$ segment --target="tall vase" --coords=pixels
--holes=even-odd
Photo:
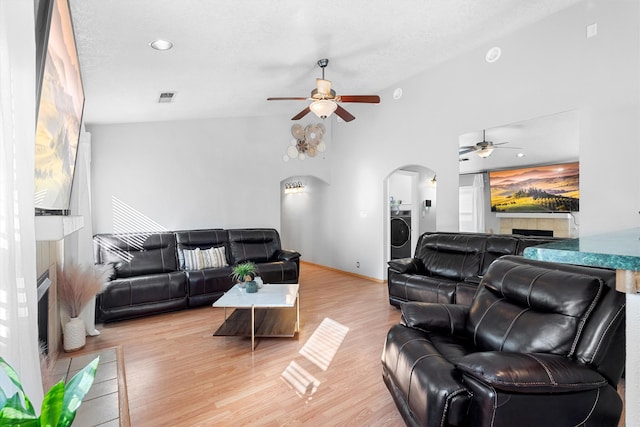
[[[75,317],[70,319],[68,323],[66,323],[64,327],[63,346],[65,352],[70,352],[82,349],[86,343],[86,330],[84,322],[81,318]]]

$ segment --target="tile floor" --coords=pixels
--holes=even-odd
[[[112,348],[102,352],[78,356],[71,355],[57,359],[54,369],[54,373],[59,379],[62,375],[66,381],[100,354],[100,360],[93,385],[85,397],[77,413],[72,426],[77,427],[120,427],[119,412],[118,381],[117,356],[116,348]]]

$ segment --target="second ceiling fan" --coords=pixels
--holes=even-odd
[[[268,101],[277,100],[307,100],[312,101],[310,105],[293,117],[292,120],[298,120],[305,116],[311,111],[319,117],[324,119],[334,113],[346,122],[352,121],[356,118],[337,103],[346,102],[369,103],[380,103],[380,97],[376,95],[337,95],[335,91],[331,88],[331,82],[324,79],[324,70],[329,63],[329,59],[320,59],[317,63],[322,70],[322,78],[316,78],[316,88],[312,90],[310,97],[273,97],[267,98]]]
[[[481,158],[486,158],[490,156],[496,148],[502,148],[521,149],[518,147],[501,147],[505,144],[509,144],[509,142],[494,143],[486,140],[485,130],[483,130],[483,140],[473,145],[469,146],[463,146],[459,147],[459,155],[461,156],[469,153],[474,152]],[[461,159],[464,160],[469,160],[467,159]]]

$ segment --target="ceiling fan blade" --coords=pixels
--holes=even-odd
[[[305,97],[270,97],[266,99],[269,101],[276,100],[306,100],[309,98]]]
[[[474,146],[463,146],[459,147],[459,155],[463,155],[468,153],[476,151],[476,147]]]
[[[494,148],[505,149],[523,149],[520,147],[496,147]]]
[[[349,102],[370,103],[380,103],[380,97],[376,95],[342,95],[337,97],[337,101],[342,102]]]
[[[345,122],[349,122],[355,119],[355,117],[339,105],[337,105],[337,107],[335,111],[335,114],[342,118]]]
[[[308,107],[307,107],[299,113],[290,120],[299,120],[310,112],[310,108]]]

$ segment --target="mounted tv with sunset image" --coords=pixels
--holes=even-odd
[[[84,105],[84,94],[70,11],[67,0],[53,0],[49,2],[43,1],[42,9],[48,12],[39,30],[38,40],[46,41],[46,50],[36,57],[43,57],[43,64],[40,79],[40,88],[36,129],[35,160],[35,187],[34,202],[37,214],[68,214]]]
[[[579,211],[579,162],[548,165],[506,170],[489,171],[491,199],[491,210],[495,212],[516,213],[542,213],[575,212]]]

